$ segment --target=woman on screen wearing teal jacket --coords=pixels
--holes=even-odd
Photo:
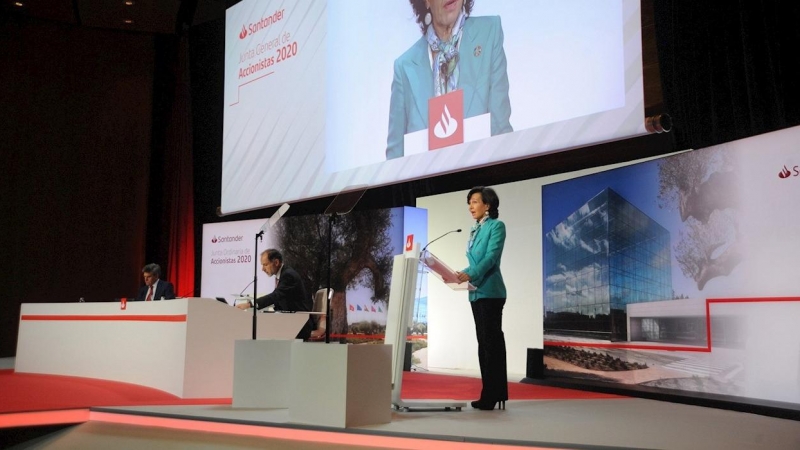
[[[479,186],[470,190],[467,197],[470,213],[476,222],[471,230],[467,248],[467,258],[470,266],[458,273],[460,281],[468,281],[478,289],[469,292],[469,299],[474,318],[478,343],[479,361],[483,388],[479,400],[472,402],[472,407],[483,410],[493,410],[497,403],[500,409],[505,409],[505,402],[508,398],[506,350],[502,325],[502,313],[506,298],[506,289],[500,269],[500,265],[506,234],[504,222],[498,220],[499,198],[492,188]]]
[[[509,88],[506,57],[503,47],[503,34],[500,17],[469,17],[475,0],[409,0],[423,35],[411,48],[395,60],[390,105],[389,124],[386,154],[387,160],[402,157],[404,153],[404,135],[428,128],[428,99],[459,89],[464,89],[464,118],[491,113],[491,136],[513,131],[510,121],[511,109],[508,94]]]

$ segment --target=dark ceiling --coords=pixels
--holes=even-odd
[[[186,28],[213,20],[224,18],[226,7],[236,4],[238,0],[0,0],[4,12],[83,26],[146,33],[173,34]],[[662,112],[663,106],[659,68],[656,47],[653,11],[653,0],[641,0],[642,18],[643,64],[645,112],[648,116]]]
[[[189,26],[224,17],[227,0],[14,0],[0,0],[4,13],[19,14],[36,18],[81,26],[149,33],[160,33],[171,34],[185,26]]]

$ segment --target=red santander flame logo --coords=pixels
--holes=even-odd
[[[786,179],[790,177],[800,177],[800,165],[795,165],[790,168],[784,165],[782,169],[778,174],[779,179]]]
[[[434,134],[437,138],[444,139],[450,137],[458,128],[458,122],[452,118],[446,104],[443,111],[441,120],[437,122],[434,128]]]
[[[462,143],[464,142],[464,129],[463,125],[464,113],[463,90],[459,89],[449,93],[429,99],[428,106],[428,123],[429,127],[428,134],[428,150],[434,150]]]
[[[242,39],[244,39],[248,34],[247,30],[243,24],[242,30],[239,34],[239,38]]]
[[[216,237],[217,236],[213,236],[212,240],[210,241],[213,243],[217,243],[218,241]]]

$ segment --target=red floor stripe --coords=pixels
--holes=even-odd
[[[229,434],[244,436],[317,443],[329,445],[358,446],[376,448],[423,450],[431,449],[444,450],[518,450],[519,446],[506,445],[491,443],[471,443],[460,441],[434,440],[419,438],[394,437],[353,433],[344,433],[273,427],[188,420],[96,412],[91,412],[90,420],[95,421],[193,431]],[[544,449],[541,447],[525,447],[535,449]],[[552,450],[557,447],[547,447]]]
[[[0,428],[8,428],[49,425],[66,424],[76,424],[85,422],[89,420],[90,413],[88,409],[74,409],[70,410],[42,411],[17,413],[0,414]]]

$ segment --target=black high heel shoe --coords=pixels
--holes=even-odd
[[[505,400],[495,401],[490,401],[481,399],[476,401],[472,401],[471,404],[472,407],[480,410],[494,410],[496,404],[499,410],[505,410]]]

